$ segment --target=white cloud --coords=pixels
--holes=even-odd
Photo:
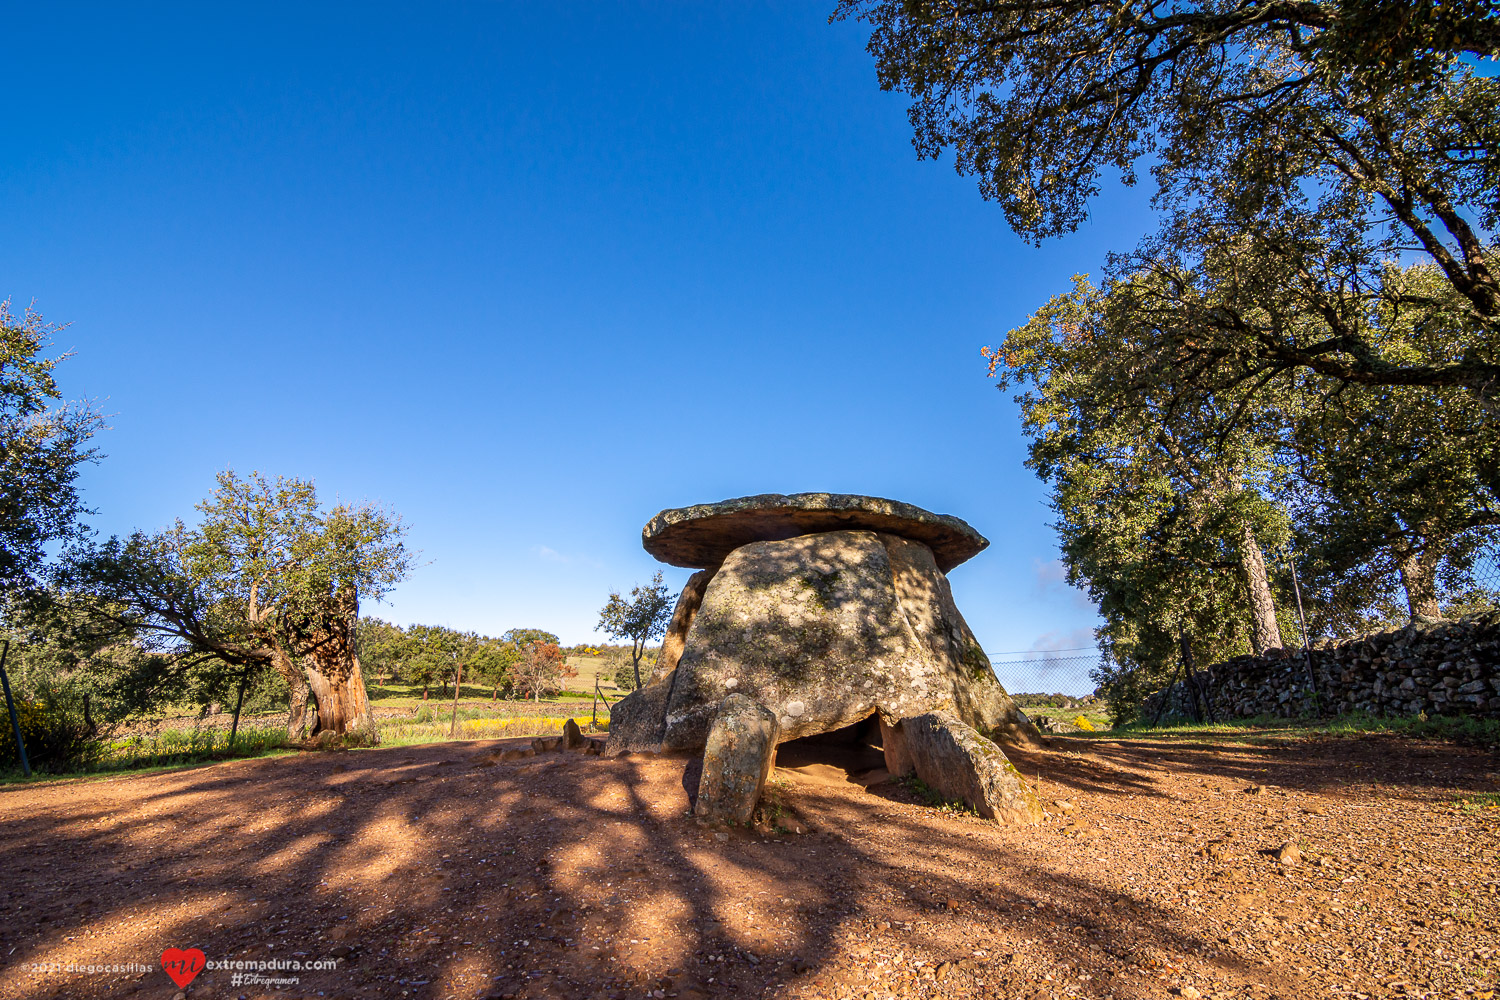
[[[1049,652],[1093,648],[1095,644],[1094,631],[1088,627],[1063,631],[1049,631],[1037,637],[1031,645],[1028,652]]]

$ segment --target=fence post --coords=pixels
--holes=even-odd
[[[461,685],[462,663],[456,664],[455,685],[455,691],[451,722],[450,723],[450,739],[454,738],[456,731],[456,716]]]
[[[1284,547],[1284,555],[1293,583],[1304,653],[1305,666],[1309,684],[1320,716],[1324,713],[1315,673],[1298,578],[1296,571],[1291,547],[1289,543]]]
[[[242,705],[249,672],[247,668],[241,675],[236,704],[234,711],[228,749],[232,753],[237,736],[237,729],[240,718]]]
[[[17,745],[18,756],[25,776],[29,777],[31,772],[16,709],[4,665],[11,644],[9,639],[5,639],[3,649],[0,649],[0,684],[3,684],[3,690],[14,735]]]
[[[1182,658],[1188,682],[1189,695],[1194,701],[1195,706],[1200,699],[1204,714],[1209,722],[1217,723],[1207,694],[1202,689],[1197,680],[1190,640],[1186,633],[1182,633],[1180,637]]]

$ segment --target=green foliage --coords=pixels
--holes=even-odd
[[[560,646],[560,640],[556,635],[540,629],[528,628],[513,628],[504,633],[501,637],[501,641],[512,644],[519,649],[536,642],[548,643]]]
[[[103,418],[87,403],[62,403],[52,372],[67,354],[48,357],[44,354],[57,330],[29,308],[19,318],[10,312],[8,300],[0,303],[0,597],[30,586],[42,565],[47,544],[79,536],[78,516],[84,512],[74,483],[81,465],[99,457],[86,443],[103,427]]]
[[[1163,5],[1140,0],[1104,5],[1084,0],[1030,0],[964,7],[929,0],[842,0],[834,17],[865,19],[881,87],[908,93],[915,146],[923,158],[952,150],[958,171],[978,177],[981,194],[1000,203],[1013,230],[1035,240],[1071,231],[1084,219],[1106,169],[1133,185],[1138,164],[1149,160],[1163,219],[1158,234],[1112,264],[1115,274],[1152,277],[1133,307],[1157,348],[1150,356],[1155,372],[1177,372],[1202,391],[1268,384],[1297,370],[1335,384],[1461,386],[1493,406],[1500,379],[1500,277],[1493,236],[1500,217],[1500,80],[1479,75],[1465,57],[1496,55],[1500,11],[1486,2],[1382,4],[1343,0],[1268,7],[1258,0]],[[1440,349],[1419,360],[1406,357],[1368,322],[1387,301],[1435,315],[1456,307],[1473,320],[1475,337],[1435,323]],[[1440,303],[1404,296],[1387,267],[1415,250],[1425,255],[1446,287]]]
[[[631,592],[631,599],[627,602],[618,591],[610,593],[607,603],[601,610],[598,629],[611,637],[630,640],[634,686],[641,686],[640,662],[646,647],[650,642],[663,636],[670,621],[676,598],[664,584],[662,572],[658,571],[647,586],[636,585]]]
[[[24,616],[34,622],[51,622],[45,632],[99,645],[130,640],[159,655],[129,680],[141,704],[159,703],[188,685],[215,686],[222,696],[245,675],[258,685],[261,672],[276,667],[289,685],[308,690],[301,670],[351,657],[349,634],[360,598],[380,598],[409,573],[414,558],[401,541],[405,529],[398,518],[375,506],[342,504],[324,510],[310,481],[224,473],[213,496],[198,505],[204,519],[194,528],[179,521],[167,531],[75,546],[54,573],[52,590],[32,595]]]
[[[620,690],[628,692],[637,689],[635,664],[627,655],[613,655],[612,660],[613,670],[611,676],[614,683]]]
[[[1290,525],[1274,494],[1286,473],[1277,460],[1278,419],[1273,408],[1243,395],[1199,393],[1177,379],[1139,379],[1135,361],[1152,332],[1139,327],[1119,282],[1102,291],[1079,278],[1072,294],[1056,297],[987,356],[1002,388],[1014,388],[1029,446],[1027,464],[1049,487],[1068,583],[1086,589],[1105,621],[1097,636],[1110,657],[1094,676],[1118,712],[1124,712],[1175,670],[1184,640],[1201,663],[1282,644],[1262,547],[1286,540]]]
[[[1288,412],[1294,414],[1284,446],[1299,475],[1285,497],[1298,520],[1299,549],[1308,554],[1306,574],[1314,587],[1334,593],[1336,599],[1316,606],[1340,610],[1355,629],[1385,624],[1408,613],[1433,617],[1481,602],[1474,576],[1477,561],[1500,541],[1500,438],[1483,406],[1468,390],[1354,385],[1327,397],[1306,377],[1297,380],[1298,399]],[[1403,300],[1386,303],[1374,319],[1385,339],[1411,363],[1424,363],[1449,340],[1473,340],[1476,324],[1453,299],[1443,279],[1431,265],[1391,270],[1387,285],[1400,291]],[[1411,299],[1425,304],[1415,310],[1401,304]],[[1449,300],[1439,316],[1438,302]]]

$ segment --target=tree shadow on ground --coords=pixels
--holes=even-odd
[[[793,783],[779,792],[816,832],[800,837],[705,831],[689,818],[689,757],[640,755],[609,760],[560,752],[500,762],[495,754],[517,740],[441,744],[231,762],[210,768],[12,792],[0,798],[0,835],[8,856],[0,950],[13,970],[31,963],[140,962],[156,970],[140,976],[18,972],[2,985],[15,998],[171,997],[177,990],[155,966],[163,948],[200,947],[213,961],[339,958],[338,970],[300,973],[290,992],[233,984],[227,971],[207,971],[194,985],[220,996],[471,997],[639,997],[656,990],[691,997],[826,996],[856,972],[840,964],[863,947],[891,959],[892,982],[875,995],[918,995],[932,986],[911,961],[970,963],[941,986],[951,996],[1028,996],[1047,985],[1038,969],[1065,970],[1076,996],[1133,995],[1113,973],[1123,964],[1162,968],[1186,955],[1226,976],[1269,983],[1289,997],[1301,988],[1294,974],[1227,952],[1156,901],[1050,862],[1043,832],[949,818],[847,789]],[[1213,777],[1241,778],[1259,757],[1219,766],[1191,747],[1130,746],[1096,756],[1121,772],[1070,777],[1081,762],[1070,753],[1017,754],[1022,771],[1119,794],[1151,794],[1144,755],[1170,756]],[[1019,934],[1042,966],[1007,965],[999,943]],[[1296,760],[1272,759],[1276,767],[1295,775]]]

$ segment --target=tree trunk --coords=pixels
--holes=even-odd
[[[328,729],[341,736],[351,731],[365,731],[374,736],[373,720],[356,646],[357,603],[351,595],[335,601],[336,609],[307,634],[308,652],[303,659],[307,681],[317,698],[319,729]]]
[[[244,694],[248,677],[248,671],[241,674],[236,703],[235,705],[229,742],[229,747],[232,752],[237,736],[237,730],[240,717]]]
[[[302,671],[297,668],[289,654],[279,648],[273,654],[271,663],[289,687],[289,713],[286,725],[287,740],[298,743],[304,738],[307,725],[306,708],[310,690],[307,680]]]
[[[307,679],[317,699],[319,729],[327,729],[341,735],[351,730],[372,729],[372,717],[358,657],[350,653],[342,663],[330,662],[325,657],[309,657],[306,666]]]
[[[1397,552],[1397,564],[1403,587],[1406,592],[1410,615],[1414,618],[1420,616],[1434,618],[1442,617],[1436,590],[1436,570],[1441,557],[1432,553],[1440,547],[1429,544],[1419,549],[1415,546]]]
[[[456,715],[458,706],[461,687],[461,678],[462,664],[456,668],[455,681],[455,690],[450,728],[450,740],[456,735]]]
[[[1251,616],[1251,644],[1254,655],[1261,655],[1270,649],[1284,646],[1276,614],[1274,598],[1270,587],[1263,553],[1250,526],[1246,524],[1241,526],[1237,555],[1248,592]]]

